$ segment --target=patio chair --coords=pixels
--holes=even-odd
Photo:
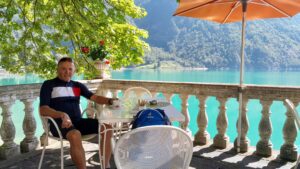
[[[124,109],[132,110],[136,109],[138,113],[138,100],[141,99],[150,99],[152,98],[152,94],[151,93],[148,89],[141,87],[131,87],[127,89],[126,89],[122,98],[120,99],[123,100]],[[122,134],[126,133],[129,129],[129,123],[123,123],[119,124],[114,124],[118,126],[117,128],[119,128],[115,134],[115,140],[119,140],[118,139]]]
[[[141,127],[130,131],[123,135],[116,144],[114,151],[114,157],[115,163],[118,169],[183,169],[188,169],[192,157],[193,149],[193,144],[191,139],[187,133],[183,130],[179,128],[172,126],[160,125],[162,126],[157,125],[155,126],[151,126]]]
[[[61,168],[62,169],[64,168],[64,158],[63,160],[64,155],[63,146],[64,148],[63,141],[66,140],[62,136],[57,124],[53,118],[48,116],[41,116],[40,114],[40,118],[43,126],[45,137],[43,148],[41,156],[39,163],[38,169],[41,169],[43,160],[44,158],[46,147],[48,144],[48,139],[50,138],[55,140],[60,141],[60,146]],[[50,123],[53,123],[59,135],[59,138],[57,137],[52,136],[51,132],[50,131]],[[99,134],[90,134],[88,135],[82,135],[82,140],[85,141],[92,139],[98,135]],[[87,109],[82,112],[82,116],[86,111]],[[95,110],[93,111],[98,111],[96,110]]]
[[[147,89],[142,87],[132,87],[125,90],[124,94],[123,99],[128,99],[138,102],[138,99],[148,99],[152,97],[152,96],[151,92]]]
[[[293,112],[296,122],[296,124],[298,128],[299,131],[300,127],[300,118],[297,111],[295,106],[294,105],[289,99],[285,99],[285,102],[288,107],[291,111],[292,112]],[[297,169],[300,161],[300,156],[299,154],[295,167],[293,168]]]

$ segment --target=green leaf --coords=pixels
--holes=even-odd
[[[139,18],[143,17],[147,14],[144,9],[135,5],[133,0],[118,0],[96,1],[79,0],[65,1],[51,1],[47,0],[39,1],[11,1],[5,0],[0,3],[0,20],[3,21],[0,27],[0,53],[1,55],[0,66],[13,73],[34,73],[47,78],[55,76],[56,72],[56,63],[59,58],[63,56],[69,56],[75,58],[78,73],[84,73],[89,77],[93,77],[95,70],[90,60],[86,59],[80,51],[81,45],[92,46],[104,39],[106,43],[106,49],[109,55],[111,66],[115,69],[134,64],[138,64],[142,62],[142,58],[145,50],[149,48],[148,44],[144,40],[149,34],[144,30],[140,29],[135,26],[130,24],[129,20],[133,18]]]

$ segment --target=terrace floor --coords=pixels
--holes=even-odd
[[[289,169],[293,167],[296,163],[289,162],[285,162],[281,161],[278,157],[278,152],[274,152],[272,157],[267,158],[263,158],[255,155],[253,147],[249,152],[242,154],[238,154],[233,151],[232,144],[229,148],[222,150],[215,149],[209,146],[198,146],[194,147],[194,151],[192,160],[189,169],[248,169],[259,168],[263,169],[272,168]],[[37,168],[41,153],[41,148],[36,151],[32,152],[23,154],[11,159],[3,161],[0,161],[0,168],[11,169],[28,169]],[[60,168],[60,153],[59,142],[53,141],[46,151],[45,158],[43,164],[43,169],[49,169]],[[92,143],[88,142],[84,142],[84,147],[86,152],[87,164],[87,169],[99,168],[98,147],[97,142]],[[67,146],[65,146],[65,169],[73,169],[77,168],[73,165],[67,150]],[[113,160],[111,160],[111,167],[115,168]],[[66,141],[65,145],[68,143]]]

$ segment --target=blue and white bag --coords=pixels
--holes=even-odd
[[[144,109],[139,111],[131,123],[132,125],[132,129],[134,129],[139,127],[155,125],[171,125],[171,123],[169,119],[165,113],[164,110],[160,109],[151,109],[147,108],[149,109]]]

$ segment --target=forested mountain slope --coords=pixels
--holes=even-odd
[[[145,18],[133,21],[139,27],[148,30],[149,34],[147,41],[153,47],[151,53],[146,54],[146,64],[157,61],[164,61],[168,60],[176,62],[185,67],[206,67],[210,69],[237,69],[239,66],[240,44],[241,38],[241,22],[229,24],[220,24],[186,17],[172,16],[178,4],[173,0],[136,0],[136,4],[139,4],[147,10],[148,14]],[[292,18],[271,19],[265,20],[248,21],[246,29],[246,40],[245,55],[246,69],[251,70],[253,69],[258,70],[300,69],[300,15]],[[165,57],[157,56],[157,53],[164,53]],[[159,52],[154,51],[159,49]]]

